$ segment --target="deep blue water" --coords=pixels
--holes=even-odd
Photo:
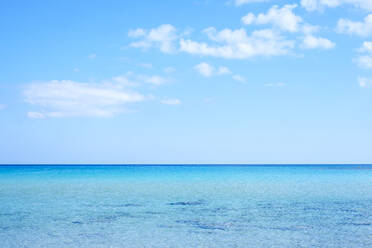
[[[63,247],[123,247],[127,248],[148,247],[162,248],[167,247],[240,247],[372,247],[372,165],[310,165],[234,166],[229,165],[209,166],[55,166],[44,166],[0,166],[0,247],[6,248]]]

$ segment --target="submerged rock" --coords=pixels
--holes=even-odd
[[[183,202],[185,201],[179,201],[181,202],[176,202],[170,203],[167,205],[178,206],[192,206],[205,204],[201,201],[189,201]]]

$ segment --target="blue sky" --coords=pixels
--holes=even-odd
[[[0,41],[0,163],[372,163],[372,2],[368,0],[304,0],[300,1],[262,0],[121,1],[0,1],[0,26],[2,33]]]

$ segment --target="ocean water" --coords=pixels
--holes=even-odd
[[[156,248],[224,247],[228,248],[291,247],[333,247],[337,248],[372,247],[372,166],[340,165],[294,166],[229,166],[14,166],[0,166],[0,248],[70,247],[93,248],[97,247]]]

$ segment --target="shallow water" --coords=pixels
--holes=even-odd
[[[5,248],[64,247],[123,247],[127,248],[148,247],[164,248],[169,247],[230,247],[372,247],[372,166],[338,165],[320,165],[316,166],[53,166],[0,166],[0,246]]]

